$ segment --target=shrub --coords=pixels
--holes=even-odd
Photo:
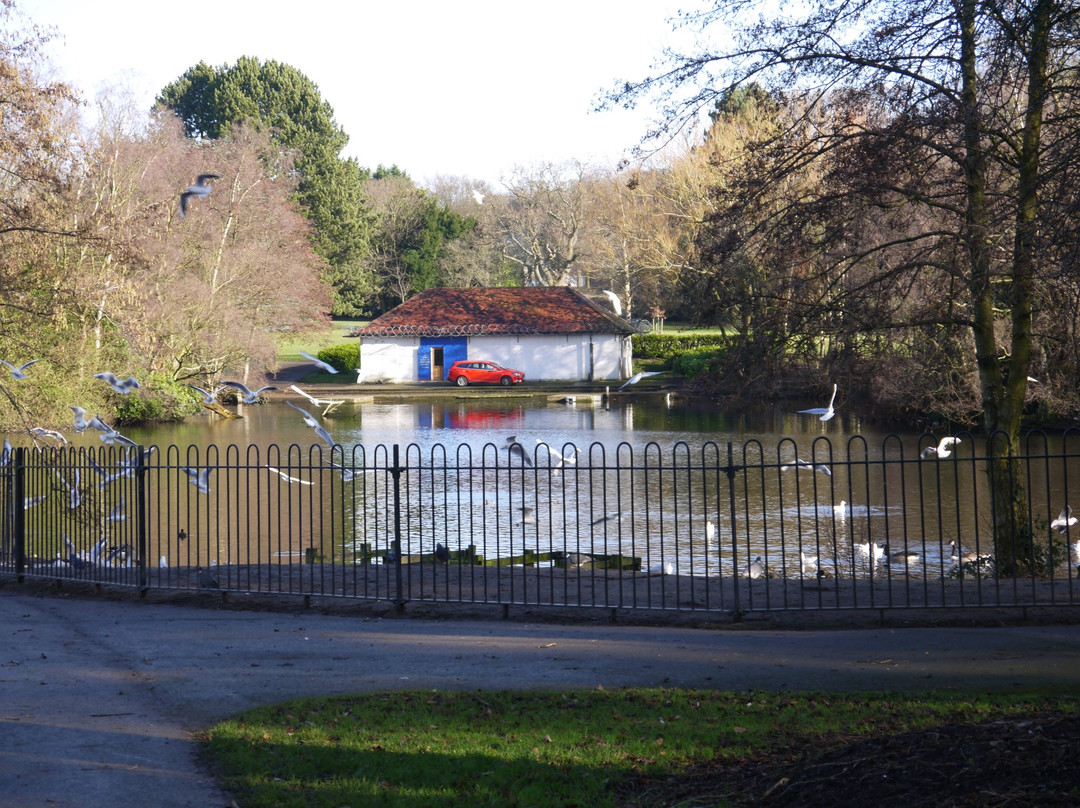
[[[360,366],[360,342],[357,340],[352,342],[334,345],[320,350],[317,355],[318,359],[329,364],[340,372],[356,371]]]
[[[120,400],[116,411],[118,423],[126,424],[154,421],[170,421],[181,420],[200,411],[199,397],[190,388],[170,377],[159,373],[153,373],[142,380],[140,389],[124,396],[118,396]]]
[[[721,349],[727,344],[724,335],[714,334],[637,334],[632,337],[633,351],[634,358],[647,359],[671,359],[686,352],[707,348],[715,350]]]
[[[680,353],[672,357],[669,364],[672,370],[676,373],[690,379],[718,370],[722,364],[726,353],[724,350],[714,347],[701,347]]]

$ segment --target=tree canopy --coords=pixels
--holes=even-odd
[[[327,277],[335,289],[334,314],[357,315],[356,287],[364,287],[364,279],[356,277],[369,248],[371,229],[363,185],[368,173],[354,161],[340,156],[349,138],[334,118],[332,107],[322,98],[316,85],[296,68],[276,61],[242,57],[232,66],[212,67],[201,61],[161,91],[157,103],[175,111],[190,138],[215,140],[226,134],[230,128],[245,121],[264,126],[281,145],[296,152],[295,169],[299,176],[296,195],[314,225],[313,236],[316,250],[330,265]]]

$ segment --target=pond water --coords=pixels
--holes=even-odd
[[[915,578],[942,578],[955,567],[949,541],[982,552],[990,543],[983,441],[966,433],[951,459],[921,462],[919,451],[937,440],[912,430],[890,430],[842,412],[829,421],[768,406],[735,418],[708,406],[629,398],[603,405],[495,397],[385,404],[346,402],[324,416],[308,402],[293,400],[318,418],[345,452],[334,450],[337,462],[359,467],[389,466],[389,446],[398,445],[406,465],[402,552],[428,554],[441,542],[455,550],[475,545],[487,556],[516,557],[525,551],[624,554],[689,575],[742,574],[758,556],[770,575],[807,574],[806,557],[833,574],[874,575],[879,566],[859,553],[874,543],[905,555],[888,569]],[[347,486],[323,464],[327,454],[298,411],[279,398],[260,405],[238,407],[241,418],[227,420],[209,411],[180,423],[122,430],[132,440],[164,449],[154,462],[172,469],[155,484],[162,498],[158,553],[176,561],[167,538],[197,522],[200,532],[237,537],[206,544],[191,561],[199,563],[301,555],[306,547],[333,558],[353,559],[363,548],[387,549],[392,521],[387,512],[388,475],[358,475]],[[1080,504],[1080,435],[1036,437],[1024,466],[1037,534],[1047,545],[1056,538],[1046,527],[1069,498]],[[306,489],[274,479],[250,482],[251,470],[222,480],[209,498],[187,485],[178,466],[214,465],[229,451],[243,466],[252,456],[252,446],[259,466],[279,465],[295,476],[323,481]],[[541,442],[559,451],[578,447],[577,462],[559,474]],[[538,464],[529,470],[502,449],[511,435]],[[270,548],[242,546],[251,532],[287,534]],[[830,474],[801,471],[791,465],[797,458],[828,466]],[[287,512],[281,527],[270,530],[261,508]],[[78,446],[101,446],[95,433],[73,436]],[[256,513],[256,530],[234,512]]]

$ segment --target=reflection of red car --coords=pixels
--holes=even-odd
[[[471,383],[496,383],[506,386],[524,381],[524,373],[520,371],[501,367],[493,362],[485,361],[467,360],[454,362],[447,374],[447,381],[464,387]]]

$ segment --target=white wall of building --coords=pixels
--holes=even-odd
[[[574,334],[570,335],[489,335],[469,337],[467,358],[475,360],[489,360],[524,372],[527,381],[613,381],[628,378],[631,368],[631,345],[629,336],[613,334]],[[361,380],[416,381],[420,338],[364,337],[361,346]]]

